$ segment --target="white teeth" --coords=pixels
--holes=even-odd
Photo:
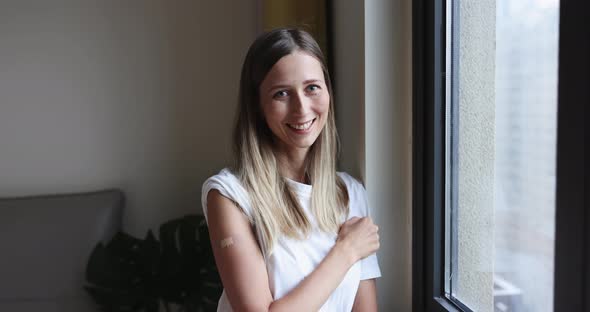
[[[311,120],[307,122],[306,123],[297,125],[293,124],[289,124],[287,125],[295,129],[300,130],[307,130],[311,125],[313,121],[314,120]]]

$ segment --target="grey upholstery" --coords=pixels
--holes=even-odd
[[[120,228],[124,201],[123,193],[118,190],[107,190],[98,192],[75,194],[40,196],[17,198],[0,198],[0,311],[14,312],[45,311],[73,312],[98,311],[94,304],[83,288],[85,281],[85,269],[89,255],[97,242],[109,240]]]

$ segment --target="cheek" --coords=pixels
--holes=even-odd
[[[281,123],[283,119],[285,114],[283,110],[280,106],[281,105],[273,105],[273,103],[265,103],[262,108],[263,116],[265,120],[265,121],[269,127],[272,127],[277,124]]]

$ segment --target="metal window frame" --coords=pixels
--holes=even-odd
[[[446,177],[445,156],[446,133],[445,108],[446,86],[446,0],[438,1],[416,0],[413,4],[413,163],[413,295],[413,311],[470,311],[446,298],[444,277],[445,265],[445,181]]]
[[[554,293],[554,311],[590,311],[590,204],[589,169],[585,162],[588,157],[586,151],[590,138],[585,121],[590,119],[589,113],[587,108],[590,104],[590,8],[588,1],[573,1],[561,0],[560,8],[558,91],[558,112],[556,190],[556,231]]]

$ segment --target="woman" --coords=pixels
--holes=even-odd
[[[366,194],[362,185],[347,174],[336,172],[337,138],[330,81],[323,56],[317,44],[309,34],[297,29],[277,29],[260,36],[250,47],[242,68],[237,118],[234,131],[235,165],[208,179],[203,185],[202,203],[208,225],[216,262],[224,287],[217,311],[377,311],[375,278],[381,275],[375,254],[379,246],[378,230],[369,217]]]

